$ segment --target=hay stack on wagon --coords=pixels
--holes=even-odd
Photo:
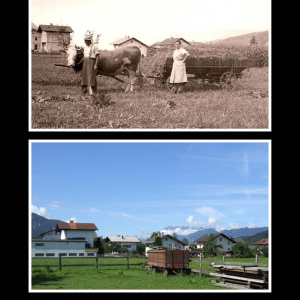
[[[193,58],[193,60],[208,61],[212,61],[239,60],[254,59],[256,63],[256,66],[268,66],[268,51],[266,48],[258,46],[240,46],[228,45],[220,44],[222,45],[208,44],[197,44],[195,45],[190,45],[184,48],[190,53],[190,58]],[[148,56],[141,60],[142,65],[142,69],[144,73],[149,75],[156,76],[163,73],[164,68],[167,58],[172,58],[174,47],[170,47],[158,48],[159,49],[152,48],[148,48]]]

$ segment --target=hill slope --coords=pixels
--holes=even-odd
[[[226,38],[221,40],[212,41],[209,43],[218,44],[228,44],[241,45],[245,46],[249,45],[249,43],[253,35],[260,46],[268,46],[269,39],[268,38],[269,31],[264,31],[262,32],[255,32],[238,36]]]
[[[59,220],[49,219],[45,218],[35,213],[32,213],[32,230],[31,234],[34,236],[38,238],[40,234],[51,230],[55,227],[58,222],[64,222]]]

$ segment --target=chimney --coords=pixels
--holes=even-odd
[[[70,219],[70,223],[74,223],[74,220],[72,219]]]
[[[123,235],[122,234],[122,239],[124,239]]]
[[[53,23],[50,23],[50,26],[53,26]]]

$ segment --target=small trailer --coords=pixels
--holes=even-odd
[[[169,272],[173,272],[177,274],[177,272],[181,273],[185,272],[189,273],[191,270],[189,267],[189,250],[174,250],[163,249],[159,250],[148,250],[148,265],[151,266],[152,273],[156,273],[157,269],[162,269],[164,276],[167,276]]]

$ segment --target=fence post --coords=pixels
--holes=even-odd
[[[127,269],[129,269],[129,255],[127,251]]]
[[[258,253],[256,253],[255,263],[258,263]]]
[[[59,254],[59,269],[61,272],[61,254]]]
[[[98,268],[98,254],[96,254],[96,268]]]
[[[199,277],[201,277],[202,265],[202,253],[200,253],[200,264],[199,273]]]
[[[225,253],[223,253],[223,265],[225,265]]]

